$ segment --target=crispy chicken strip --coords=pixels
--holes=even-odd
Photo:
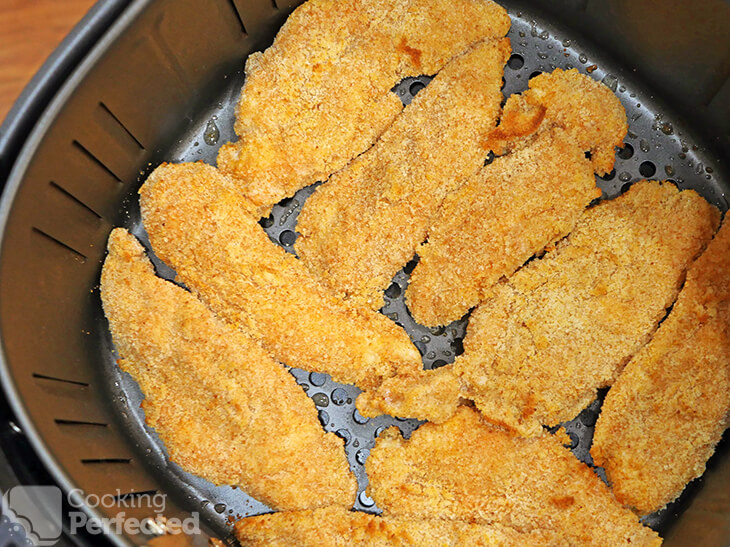
[[[604,467],[617,499],[643,513],[651,513],[676,498],[690,480],[699,477],[728,423],[730,408],[730,223],[726,218],[725,223],[704,253],[688,271],[686,283],[673,309],[652,340],[626,367],[608,394],[597,423],[591,453],[596,462]]]
[[[636,183],[626,194],[587,210],[570,236],[542,258],[529,263],[507,281],[494,287],[492,295],[473,311],[464,344],[465,352],[454,362],[454,371],[462,380],[462,394],[475,402],[487,419],[526,435],[540,435],[543,424],[554,425],[574,417],[595,398],[597,389],[611,385],[632,356],[645,345],[678,293],[688,267],[709,241],[719,222],[719,212],[693,191],[679,192],[671,183],[645,182]]]
[[[251,55],[246,65],[246,78],[238,108],[235,128],[240,141],[221,147],[218,159],[220,169],[236,177],[244,192],[263,213],[280,200],[344,167],[352,158],[368,149],[399,114],[404,106],[391,90],[403,77],[435,74],[453,57],[481,39],[505,36],[511,22],[505,10],[488,0],[311,0],[294,11],[278,34],[272,46],[263,52]]]
[[[540,252],[550,243],[566,235],[572,229],[585,208],[601,192],[596,186],[590,162],[562,129],[554,128],[541,134],[528,146],[495,160],[446,198],[429,232],[429,240],[418,249],[420,261],[412,273],[406,295],[409,310],[417,322],[431,326],[447,324],[461,317],[484,298],[488,289],[503,276],[509,276],[531,257]]]
[[[510,275],[532,256],[539,253],[549,244],[570,232],[582,211],[600,192],[595,186],[593,171],[611,170],[613,163],[613,147],[622,143],[627,131],[626,115],[617,97],[605,86],[574,70],[559,70],[531,79],[529,90],[508,99],[499,125],[487,140],[487,147],[501,154],[517,150],[484,167],[457,191],[447,197],[429,231],[428,241],[418,249],[420,261],[412,274],[405,298],[415,320],[425,325],[445,325],[459,318],[483,299],[486,290],[504,276]],[[585,159],[584,152],[592,153],[592,160]]]
[[[374,309],[383,307],[383,293],[399,269],[412,258],[417,246],[423,239],[435,213],[445,196],[482,165],[486,152],[483,148],[484,136],[495,127],[502,97],[500,90],[503,68],[510,54],[509,39],[484,41],[450,63],[413,101],[373,148],[336,174],[307,200],[299,217],[297,228],[301,235],[295,247],[302,260],[317,277],[335,293]]]
[[[385,379],[380,386],[360,394],[355,401],[358,411],[365,417],[375,417],[385,414],[402,418],[412,418],[439,423],[446,421],[454,414],[460,401],[460,383],[450,366],[431,370],[424,370],[401,372],[392,377]]]
[[[392,517],[381,517],[366,513],[348,511],[338,506],[312,510],[275,513],[246,518],[238,521],[235,526],[235,535],[244,547],[266,546],[271,547],[348,547],[352,546],[371,547],[439,546],[444,547],[480,546],[519,547],[560,545],[553,534],[539,531],[528,533],[520,533],[505,526],[476,524],[435,518],[415,519]]]
[[[497,155],[502,155],[513,149],[529,144],[535,133],[546,131],[555,126],[565,129],[579,148],[590,155],[594,171],[600,175],[610,172],[614,164],[614,148],[621,146],[628,129],[626,114],[620,102],[610,89],[573,69],[567,70],[557,69],[550,73],[544,73],[530,80],[528,91],[510,96],[505,105],[500,124],[490,136],[488,146]]]
[[[217,315],[255,338],[280,361],[290,366],[330,374],[336,381],[355,384],[364,389],[378,384],[397,369],[416,370],[421,368],[420,355],[404,331],[383,315],[364,309],[351,308],[316,282],[301,262],[271,241],[259,225],[248,201],[242,197],[230,179],[211,166],[196,163],[175,165],[164,164],[153,172],[140,191],[143,220],[153,248],[157,255],[175,269],[180,280],[201,297]]]
[[[168,450],[171,459],[185,469],[218,484],[238,485],[249,494],[273,508],[293,510],[335,505],[349,508],[354,502],[357,486],[348,466],[341,439],[322,430],[314,405],[283,366],[271,359],[256,342],[220,321],[195,297],[181,288],[156,276],[152,265],[137,240],[122,228],[111,232],[101,280],[102,302],[120,358],[119,365],[137,381],[145,395],[143,405],[148,425],[156,430]]]
[[[440,425],[427,423],[414,432],[409,441],[404,440],[396,428],[390,428],[379,437],[366,463],[369,480],[368,492],[386,517],[429,518],[437,517],[462,521],[510,526],[524,533],[536,530],[547,530],[572,545],[610,546],[625,545],[658,545],[662,542],[655,532],[642,526],[635,515],[616,501],[607,486],[556,439],[547,433],[535,438],[517,437],[487,423],[472,409],[461,406],[453,418]]]

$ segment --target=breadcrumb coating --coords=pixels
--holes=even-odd
[[[493,287],[492,294],[472,312],[464,344],[465,352],[454,362],[454,372],[461,377],[462,395],[474,401],[487,419],[524,435],[540,435],[543,423],[550,426],[572,419],[595,398],[597,389],[611,385],[632,356],[646,344],[678,293],[688,267],[709,241],[719,222],[719,212],[694,191],[679,192],[671,183],[645,182],[635,183],[626,194],[587,210],[572,233],[554,250],[528,264],[508,280]]]
[[[723,226],[703,254],[688,271],[686,282],[672,310],[651,341],[627,366],[607,395],[596,428],[591,453],[596,463],[604,467],[617,499],[644,514],[656,511],[677,497],[689,481],[700,476],[728,424],[730,408],[730,223],[726,218]]]
[[[487,152],[482,147],[484,137],[496,124],[502,98],[500,88],[504,66],[510,54],[509,39],[484,41],[449,63],[404,111],[373,147],[315,191],[305,204],[299,217],[297,229],[301,234],[295,247],[302,260],[317,277],[336,294],[376,310],[382,307],[384,291],[400,268],[414,256],[417,246],[422,242],[442,199],[482,165]]]
[[[246,518],[238,521],[235,526],[235,535],[244,547],[290,547],[295,545],[301,547],[383,547],[428,546],[451,547],[471,546],[488,547],[531,547],[560,545],[552,534],[538,531],[523,534],[504,526],[476,524],[434,518],[414,519],[394,517],[383,517],[361,512],[351,512],[338,507],[330,507],[314,510],[275,513]]]
[[[412,273],[406,293],[406,301],[413,317],[417,322],[428,326],[445,325],[461,317],[484,298],[488,289],[503,276],[509,276],[531,257],[571,231],[583,211],[593,199],[600,196],[600,190],[596,187],[591,164],[565,131],[557,127],[542,133],[527,146],[495,160],[472,177],[462,186],[445,199],[429,231],[428,241],[418,248],[420,261]]]
[[[449,366],[432,370],[423,370],[408,374],[402,373],[387,379],[378,387],[360,394],[356,400],[356,406],[363,417],[374,417],[384,414],[404,418],[412,418],[439,423],[446,421],[455,413],[460,397],[460,382]]]
[[[271,241],[258,223],[249,202],[241,196],[230,179],[208,164],[163,164],[154,171],[140,190],[142,216],[153,249],[157,255],[175,269],[180,280],[194,292],[220,317],[258,340],[278,360],[290,366],[330,374],[337,382],[352,383],[364,389],[377,385],[400,368],[404,371],[421,369],[420,355],[405,332],[385,316],[366,309],[349,307],[316,282],[301,262]]]
[[[378,439],[366,463],[369,480],[368,493],[387,517],[428,518],[436,517],[482,524],[501,524],[525,533],[535,530],[551,532],[569,544],[614,547],[618,545],[660,545],[661,540],[655,532],[642,526],[636,516],[617,502],[606,485],[586,466],[549,434],[528,438],[516,436],[490,425],[473,409],[461,407],[451,419],[440,425],[427,423],[416,430],[408,441],[404,440],[396,428],[387,429]]]
[[[614,149],[621,146],[628,129],[626,114],[619,100],[608,87],[573,69],[568,70],[556,69],[551,73],[544,73],[530,79],[528,91],[510,96],[505,105],[500,124],[488,139],[488,146],[497,155],[502,155],[516,147],[525,146],[535,134],[557,126],[565,130],[581,151],[589,153],[594,171],[600,176],[612,170],[615,158]]]
[[[139,242],[122,228],[111,232],[101,279],[102,302],[120,358],[119,365],[137,381],[145,395],[143,405],[148,426],[155,428],[173,461],[186,470],[218,484],[236,485],[274,509],[289,510],[314,508],[332,505],[350,507],[354,502],[357,486],[346,459],[341,438],[322,430],[315,406],[281,364],[273,361],[256,342],[217,319],[200,301],[180,287],[157,277]]]
[[[263,214],[274,204],[305,186],[326,179],[332,173],[344,167],[352,158],[368,149],[396,118],[404,106],[391,90],[404,77],[436,73],[453,57],[482,39],[505,36],[511,21],[503,7],[487,0],[311,0],[294,11],[278,33],[272,46],[263,52],[252,54],[246,64],[246,77],[238,107],[235,128],[240,140],[221,147],[218,159],[219,169],[236,177],[244,192]]]

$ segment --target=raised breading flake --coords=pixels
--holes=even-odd
[[[381,434],[365,465],[369,478],[368,493],[386,517],[435,518],[509,526],[523,533],[539,530],[549,532],[568,544],[614,547],[618,545],[655,546],[662,542],[655,532],[642,526],[635,515],[616,501],[607,486],[556,439],[546,433],[534,438],[519,437],[486,423],[476,410],[462,406],[451,419],[440,425],[427,423],[415,431],[406,442],[395,427]]]
[[[246,65],[246,77],[238,107],[235,128],[240,140],[220,148],[217,166],[237,179],[241,189],[263,213],[280,200],[344,167],[352,158],[368,149],[399,114],[404,106],[391,89],[404,77],[435,74],[453,57],[482,39],[505,36],[511,21],[503,7],[487,0],[311,0],[295,10],[280,30],[271,47],[250,57]]]
[[[184,289],[157,277],[139,242],[124,229],[115,229],[109,237],[108,253],[101,276],[101,297],[115,345],[120,356],[119,365],[137,381],[145,396],[143,403],[147,424],[154,428],[166,447],[171,460],[186,470],[218,484],[238,485],[250,495],[276,509],[291,510],[337,505],[346,508],[354,503],[357,485],[349,469],[340,437],[322,431],[315,406],[281,364],[274,361],[256,342],[220,321],[199,301]]]
[[[606,397],[596,427],[591,453],[597,465],[603,466],[617,498],[644,514],[656,511],[677,497],[689,481],[700,476],[728,424],[730,408],[730,223],[726,218],[723,226],[703,254],[688,271],[686,283],[672,310],[651,341],[626,367]]]

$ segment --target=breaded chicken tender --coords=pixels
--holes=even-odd
[[[591,453],[597,464],[603,466],[618,500],[643,514],[655,511],[676,498],[690,480],[700,476],[728,424],[730,408],[730,223],[726,218],[723,226],[703,254],[688,271],[686,282],[672,310],[651,341],[627,366],[607,395],[596,428]]]
[[[138,240],[122,229],[115,229],[109,237],[108,252],[101,278],[101,294],[104,309],[120,359],[119,365],[136,380],[145,395],[143,404],[147,424],[155,429],[167,448],[171,460],[186,470],[218,484],[236,485],[272,508],[287,510],[314,508],[332,505],[351,507],[358,488],[348,466],[341,438],[322,430],[314,405],[283,366],[271,359],[256,342],[220,321],[195,297],[180,287],[157,277]]]
[[[317,277],[336,294],[376,310],[382,307],[384,291],[400,268],[413,257],[444,197],[483,164],[486,153],[482,146],[485,135],[495,127],[502,98],[500,88],[504,66],[510,54],[509,39],[484,41],[448,64],[414,100],[372,148],[330,179],[307,200],[299,217],[297,228],[301,235],[295,247],[302,260]]]
[[[356,400],[356,406],[363,417],[374,417],[385,414],[402,418],[412,418],[441,423],[453,416],[460,401],[460,382],[450,367],[442,367],[434,370],[422,370],[406,373],[401,372],[392,377],[385,379],[380,386],[360,394]]]
[[[550,533],[538,531],[523,534],[504,526],[478,524],[433,518],[416,519],[393,517],[381,517],[366,513],[346,511],[338,506],[313,510],[275,513],[246,518],[238,521],[235,526],[235,535],[244,547],[294,547],[383,547],[430,546],[457,547],[468,546],[483,547],[492,546],[507,547],[554,546],[562,544]]]
[[[535,134],[556,127],[564,128],[581,151],[589,153],[594,171],[600,175],[611,172],[615,158],[614,149],[621,146],[628,129],[626,114],[619,100],[608,87],[573,69],[568,70],[556,69],[551,73],[544,73],[530,79],[528,91],[509,97],[505,105],[500,124],[488,139],[488,146],[497,155],[502,155],[513,149],[528,144]]]
[[[679,291],[689,265],[704,248],[717,227],[720,213],[694,191],[679,192],[672,184],[643,181],[632,186],[628,193],[587,210],[572,233],[555,248],[527,265],[508,280],[493,287],[492,294],[473,311],[464,344],[465,352],[454,362],[454,371],[462,380],[462,395],[474,401],[487,419],[524,435],[540,435],[543,424],[554,425],[573,418],[596,397],[597,388],[611,386],[631,357],[646,344]]]
[[[221,148],[218,159],[219,169],[236,177],[242,190],[263,213],[280,200],[344,167],[352,158],[368,149],[403,109],[402,103],[391,90],[403,77],[435,74],[453,57],[480,40],[505,36],[511,21],[503,8],[488,0],[310,0],[294,11],[279,32],[272,46],[263,52],[251,55],[246,65],[246,77],[238,107],[235,128],[240,140]]]
[[[541,252],[546,246],[569,233],[585,208],[601,191],[596,187],[591,163],[563,129],[553,128],[540,134],[534,142],[505,156],[497,158],[445,199],[429,231],[428,242],[418,248],[420,261],[412,273],[406,293],[406,300],[415,321],[428,326],[445,325],[461,317],[484,298],[488,289],[503,276],[509,276],[531,257]]]
[[[518,437],[485,422],[474,409],[462,406],[449,421],[439,425],[427,423],[416,430],[408,441],[404,440],[396,428],[387,429],[378,439],[366,463],[369,480],[368,492],[386,517],[423,518],[440,518],[482,524],[497,524],[511,527],[523,533],[541,530],[551,533],[567,544],[614,547],[618,545],[647,546],[660,544],[661,540],[654,531],[642,526],[636,516],[617,502],[606,485],[584,464],[575,459],[571,452],[547,433],[535,438]]]
[[[364,389],[376,385],[399,369],[406,371],[421,369],[420,355],[405,332],[385,316],[369,310],[351,308],[316,282],[301,262],[271,241],[256,220],[251,203],[241,196],[230,179],[209,165],[197,163],[176,165],[164,164],[154,171],[140,190],[142,217],[154,252],[175,270],[180,280],[194,292],[220,317],[258,340],[278,360],[290,366],[330,374],[335,381],[354,384]]]

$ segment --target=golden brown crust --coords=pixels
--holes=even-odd
[[[450,367],[444,367],[434,370],[422,370],[409,374],[402,373],[387,379],[379,387],[360,394],[355,402],[360,413],[366,417],[374,417],[384,414],[404,418],[412,418],[439,423],[446,421],[453,415],[459,402],[460,384]]]
[[[573,232],[552,251],[530,263],[505,282],[494,286],[492,296],[479,305],[472,314],[464,343],[465,352],[455,360],[454,369],[462,380],[463,395],[474,401],[488,419],[507,426],[524,435],[540,435],[541,424],[554,425],[573,418],[596,397],[596,389],[613,384],[625,364],[647,341],[678,293],[687,268],[711,238],[719,219],[718,211],[693,191],[680,192],[670,183],[640,182],[616,200],[604,202],[586,211]]]
[[[671,312],[649,344],[627,365],[606,398],[597,424],[591,453],[596,462],[604,467],[618,499],[644,513],[654,512],[678,496],[689,481],[701,475],[728,423],[730,408],[730,223],[726,218],[724,225],[703,254],[688,271],[686,283]]]
[[[461,317],[484,298],[487,290],[501,277],[510,275],[532,256],[539,253],[550,243],[566,235],[574,226],[583,210],[601,192],[596,187],[591,164],[565,131],[555,128],[542,133],[526,147],[499,158],[481,170],[445,199],[429,231],[428,241],[418,248],[420,260],[411,276],[406,295],[409,310],[417,322],[431,326],[447,324]]]
[[[366,467],[370,482],[368,492],[385,516],[399,516],[411,518],[441,518],[480,523],[498,523],[525,532],[544,529],[573,545],[658,545],[662,542],[655,532],[642,526],[635,515],[616,501],[605,484],[586,466],[580,462],[552,436],[544,434],[536,438],[516,437],[486,423],[476,411],[462,406],[453,418],[441,425],[424,424],[406,442],[393,427],[382,434],[371,451]]]
[[[426,232],[443,198],[482,165],[486,153],[481,146],[484,135],[495,126],[502,97],[500,87],[504,66],[510,54],[509,39],[484,41],[449,63],[404,111],[373,147],[343,170],[334,175],[307,200],[299,217],[297,229],[302,234],[295,247],[302,260],[317,277],[336,294],[376,310],[383,306],[383,293],[399,269],[412,258],[417,246],[426,236]]]
[[[550,73],[543,73],[530,80],[528,91],[510,96],[506,103],[501,123],[487,140],[487,146],[499,155],[529,142],[532,135],[556,127],[562,127],[580,150],[591,154],[591,162],[595,172],[601,175],[611,171],[614,163],[614,148],[621,146],[628,129],[626,114],[618,98],[605,86],[580,73],[575,69],[567,70],[557,69]]]
[[[560,545],[552,534],[544,532],[521,533],[506,527],[445,520],[436,518],[416,519],[393,517],[382,517],[360,512],[351,512],[335,506],[316,510],[267,514],[239,520],[235,526],[235,535],[244,547],[266,546],[271,547],[347,547],[351,546],[368,547],[392,547],[421,546],[457,547],[466,546],[485,547],[500,546],[531,547]]]
[[[262,211],[305,186],[328,177],[370,146],[398,115],[403,106],[390,89],[403,77],[437,73],[451,58],[481,39],[505,36],[511,22],[505,10],[493,2],[485,0],[310,0],[293,12],[277,35],[273,45],[262,53],[252,55],[246,66],[246,79],[237,111],[236,130],[240,141],[221,147],[218,163],[221,170],[236,176],[246,194]]]
[[[124,229],[114,229],[109,238],[109,253],[102,272],[101,291],[103,305],[120,358],[120,366],[138,382],[145,396],[143,405],[148,425],[156,430],[168,450],[171,459],[185,469],[218,484],[238,485],[248,493],[273,508],[294,510],[333,505],[348,507],[354,502],[357,486],[346,460],[341,439],[322,430],[314,405],[283,366],[271,359],[257,343],[220,321],[196,298],[181,288],[157,277],[140,244]]]
[[[363,388],[373,387],[402,367],[404,371],[421,368],[420,355],[404,331],[383,315],[364,309],[350,308],[319,285],[299,260],[271,242],[231,180],[209,165],[197,164],[161,165],[151,175],[140,191],[142,215],[153,249],[159,257],[173,267],[182,282],[199,295],[217,315],[255,338],[280,361],[290,366],[331,374],[336,381],[355,384]]]

